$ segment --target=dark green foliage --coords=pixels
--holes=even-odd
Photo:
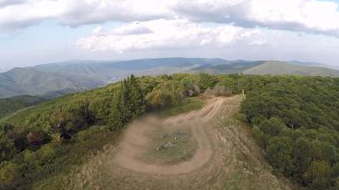
[[[176,81],[167,81],[160,85],[149,94],[148,94],[146,98],[150,105],[156,108],[160,108],[165,107],[179,103],[183,96],[182,92],[180,90],[180,84]]]
[[[205,73],[201,73],[199,74],[198,75],[197,80],[197,84],[199,88],[203,91],[204,91],[209,88],[213,88],[217,82],[217,80],[212,75]]]
[[[260,121],[256,121],[259,123],[260,122],[259,126],[261,131],[272,136],[279,136],[281,132],[286,126],[280,119],[272,117],[268,120],[265,120],[261,122]]]
[[[291,146],[292,142],[292,141],[289,137],[277,138],[279,137],[274,137],[270,139],[268,144],[266,148],[267,156],[268,159],[274,168],[278,171],[286,175],[291,175],[293,172],[292,148]]]
[[[14,163],[10,162],[2,162],[0,166],[0,182],[1,180],[0,188],[14,188],[18,182],[21,177],[20,168],[21,170],[20,166]]]
[[[260,145],[264,148],[267,158],[277,172],[280,172],[310,189],[333,189],[338,183],[337,165],[339,162],[339,116],[339,78],[307,77],[280,77],[262,76],[256,78],[261,80],[257,81],[250,77],[243,77],[247,81],[243,87],[248,92],[246,99],[242,104],[242,108],[241,112],[246,115],[245,121],[253,126],[253,133]]]
[[[165,80],[161,83],[150,93],[145,97],[150,107],[155,109],[160,108],[166,107],[179,104],[186,97],[190,97],[195,96],[203,92],[200,87],[206,89],[209,87],[213,87],[213,83],[216,79],[212,76],[207,74],[190,74],[192,75],[186,74],[175,74],[171,76],[161,76]]]
[[[6,160],[12,157],[15,152],[16,152],[15,147],[15,145],[13,141],[3,132],[1,132],[0,135],[0,149],[1,151],[0,160]]]

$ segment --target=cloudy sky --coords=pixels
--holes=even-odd
[[[339,0],[193,0],[0,0],[0,70],[21,66],[34,65],[44,63],[78,59],[112,60],[119,59],[130,59],[150,57],[171,57],[175,56],[192,57],[219,57],[231,60],[242,59],[298,60],[324,63],[330,65],[339,66],[339,20]]]

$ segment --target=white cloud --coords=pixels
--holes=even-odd
[[[0,7],[4,7],[12,5],[19,4],[27,2],[27,0],[0,0]]]
[[[108,21],[120,21],[124,22],[137,21],[148,20],[160,18],[166,18],[170,16],[171,12],[168,8],[166,1],[152,0],[57,0],[57,2],[65,5],[62,14],[58,15],[58,18],[62,23],[73,26],[96,23],[102,23]]]
[[[16,29],[28,26],[34,25],[44,20],[52,19],[58,21],[62,24],[74,27],[81,25],[103,23],[109,21],[115,21],[124,22],[150,20],[161,18],[170,18],[172,13],[168,8],[168,3],[166,1],[148,0],[29,0],[31,1],[26,0],[26,3],[17,4],[10,6],[0,7],[0,30]],[[5,3],[10,1],[8,0],[2,0]]]
[[[126,51],[135,50],[152,50],[180,48],[197,48],[205,46],[221,47],[240,41],[249,45],[257,45],[259,40],[263,43],[262,36],[258,30],[254,29],[245,29],[229,25],[210,27],[180,19],[170,20],[159,19],[150,21],[140,22],[133,23],[113,30],[113,31],[99,33],[95,32],[88,36],[78,40],[77,45],[78,46],[84,49],[94,51],[113,51],[121,53]]]
[[[0,9],[0,30],[8,30],[20,28],[38,24],[42,21],[53,18],[60,15],[61,11],[59,7],[61,5],[54,1],[48,1],[40,0],[42,1],[27,2],[23,4],[14,5],[5,7]]]
[[[119,28],[118,28],[111,33],[114,35],[130,35],[145,34],[149,34],[154,32],[152,31],[148,28],[139,22],[134,22],[134,23],[129,25],[123,26]]]
[[[100,34],[102,30],[102,27],[100,26],[96,27],[92,32],[92,34]]]
[[[331,1],[309,0],[0,0],[0,31],[11,31],[38,24],[47,20],[53,20],[62,25],[74,27],[90,24],[98,24],[104,27],[98,27],[86,36],[76,41],[76,51],[88,50],[93,51],[96,56],[100,54],[107,56],[115,55],[119,58],[129,58],[137,55],[141,57],[150,56],[209,56],[233,58],[255,59],[305,59],[324,60],[333,63],[337,63],[339,52],[338,48],[339,40],[339,4]],[[108,26],[103,24],[110,21],[118,22],[121,26],[111,31],[103,30]],[[85,51],[81,56],[86,56],[92,52]],[[8,56],[7,52],[1,57]]]
[[[247,27],[251,27],[258,26],[276,29],[280,29],[296,31],[301,31],[315,33],[321,33],[339,36],[339,16],[338,3],[326,1],[306,0],[230,0],[226,1],[222,0],[181,0],[174,8],[178,14],[196,21],[204,21],[224,23],[233,23],[240,26]]]
[[[329,35],[339,36],[339,16],[338,3],[328,1],[312,0],[0,0],[0,30],[16,29],[37,24],[45,20],[51,19],[56,20],[62,24],[74,27],[87,24],[100,24],[109,21],[129,22],[138,21],[145,21],[157,19],[172,19],[176,18],[189,19],[192,21],[205,21],[210,22],[232,24],[243,27],[265,27],[275,29],[310,32],[311,33],[321,33]]]
[[[331,65],[338,65],[337,61],[339,58],[339,38],[328,36],[312,34],[300,33],[289,31],[265,29],[251,29],[227,25],[214,25],[207,27],[206,25],[194,23],[186,20],[159,20],[153,21],[141,22],[134,27],[140,26],[149,28],[154,33],[144,34],[137,34],[131,35],[115,34],[115,30],[120,30],[120,27],[111,31],[102,31],[97,34],[92,34],[77,41],[76,45],[81,49],[88,54],[109,56],[113,59],[131,59],[149,57],[169,57],[173,56],[194,57],[219,57],[232,60],[239,59],[270,60],[296,60],[325,63]],[[137,24],[129,24],[129,26]]]

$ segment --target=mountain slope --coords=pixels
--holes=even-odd
[[[69,76],[88,77],[102,81],[106,81],[108,80],[116,74],[119,72],[115,69],[108,69],[105,65],[105,64],[114,63],[116,62],[110,62],[90,61],[71,61],[69,62],[55,63],[40,65],[33,67],[31,67],[35,70],[46,73],[63,74],[61,75]]]
[[[33,67],[21,68],[16,68],[4,73],[0,73],[0,99],[13,96],[27,94],[31,95],[44,94],[56,91],[63,91],[67,90],[72,91],[79,91],[87,89],[92,89],[103,85],[121,80],[132,74],[139,76],[144,75],[155,75],[188,72],[197,65],[207,64],[211,65],[226,64],[228,61],[221,59],[185,58],[160,58],[156,59],[145,59],[125,61],[74,61],[41,65]]]
[[[85,77],[79,77],[75,76],[73,77],[69,76],[65,76],[51,73],[46,73],[35,70],[31,68],[16,68],[4,73],[0,73],[0,98],[4,98],[18,95],[22,95],[26,94],[30,95],[41,94],[59,90],[68,89],[73,89],[82,90],[94,88],[104,84],[100,81],[96,80]]]
[[[119,62],[112,65],[111,66],[118,69],[129,70],[140,70],[149,69],[157,67],[186,67],[198,65],[202,65],[206,64],[209,65],[222,64],[226,64],[230,63],[227,60],[215,58],[216,59],[198,58],[183,58],[177,57],[175,58],[165,58],[147,59],[143,59]]]
[[[197,72],[203,72],[213,74],[224,74],[241,73],[247,69],[258,66],[259,65],[263,63],[259,61],[248,61],[238,60],[240,61],[235,61],[231,62],[228,64],[210,65],[203,65],[192,69],[192,71]]]
[[[35,66],[34,69],[43,72],[61,74],[68,76],[90,77],[94,79],[100,80],[106,83],[111,82],[115,82],[124,78],[132,74],[139,75],[147,75],[168,74],[176,72],[188,72],[192,68],[196,66],[203,65],[209,65],[228,64],[228,61],[221,59],[187,58],[173,57],[175,58],[161,58],[143,59],[123,61],[74,61],[62,63],[55,63]]]
[[[294,75],[299,75],[318,76],[333,76],[331,77],[339,76],[339,71],[336,70],[323,67],[314,67],[298,65],[292,63],[286,62],[271,61],[267,61],[257,66],[250,68],[247,69],[242,72],[245,74],[252,74],[259,75],[266,74],[279,75],[283,74]]]

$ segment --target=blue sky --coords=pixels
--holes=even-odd
[[[160,0],[32,0],[0,0],[0,70],[46,63],[78,59],[97,59],[101,60],[114,59],[131,59],[149,57],[168,57],[173,56],[196,57],[219,57],[229,59],[261,59],[294,60],[320,62],[339,67],[339,17],[338,0],[329,1],[311,0],[177,0],[170,1]]]
[[[97,24],[86,25],[75,27],[77,28],[61,25],[54,21],[46,21],[35,26],[33,26],[19,30],[13,31],[0,32],[0,66],[3,62],[2,68],[9,68],[13,66],[26,66],[46,63],[50,62],[65,61],[73,59],[87,59],[86,54],[80,54],[74,46],[73,42],[80,38],[85,36],[93,31],[99,25]],[[119,25],[120,23],[112,22],[104,24],[104,28],[113,28]],[[91,57],[87,58],[91,60]]]

